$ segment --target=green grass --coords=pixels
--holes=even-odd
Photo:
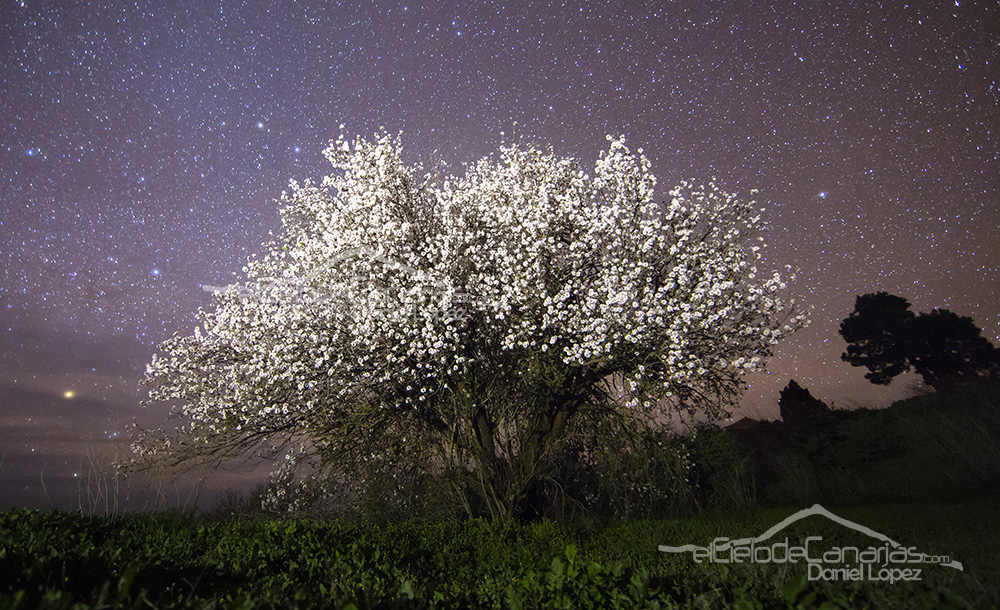
[[[832,509],[837,515],[863,524],[921,552],[947,554],[964,563],[964,572],[938,566],[927,566],[924,579],[915,583],[829,583],[804,581],[804,564],[696,564],[689,554],[675,555],[658,552],[657,545],[708,544],[716,537],[738,538],[758,535],[802,507],[736,513],[704,513],[691,519],[630,521],[606,524],[496,524],[485,521],[413,521],[383,524],[366,521],[245,520],[240,522],[212,521],[185,515],[133,515],[116,518],[90,518],[72,514],[19,511],[0,514],[0,608],[267,608],[271,607],[444,608],[882,608],[997,607],[1000,578],[1000,509],[994,499],[953,504],[878,505]],[[817,535],[839,544],[865,546],[872,541],[819,517],[811,517],[781,532],[794,541]]]
[[[58,512],[14,511],[0,514],[0,610],[94,608],[754,608],[996,608],[1000,602],[1000,416],[997,406],[1000,387],[989,385],[908,399],[883,410],[836,412],[796,433],[772,423],[739,433],[714,428],[699,434],[689,445],[696,467],[680,487],[664,479],[677,473],[650,468],[651,485],[684,490],[676,505],[702,509],[690,518],[602,521],[497,523],[481,520],[342,520],[269,519],[251,512],[229,511],[230,520],[177,513],[96,518]],[[922,553],[948,556],[963,563],[964,570],[925,565],[917,582],[809,581],[804,563],[697,563],[690,554],[662,554],[657,546],[710,545],[714,539],[755,537],[814,502]],[[790,525],[779,536],[798,546],[809,536],[822,536],[821,547],[872,547],[873,539],[817,515]],[[638,506],[648,494],[626,497]]]

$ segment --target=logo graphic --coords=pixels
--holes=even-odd
[[[891,582],[921,580],[922,565],[932,564],[963,571],[963,564],[946,556],[928,555],[917,551],[916,547],[906,547],[885,535],[859,524],[836,515],[816,503],[811,507],[795,513],[756,537],[731,540],[727,538],[716,538],[706,547],[690,544],[679,546],[659,545],[659,551],[669,553],[691,553],[694,562],[727,563],[806,563],[808,580],[849,581],[867,580]],[[767,543],[782,530],[800,520],[812,516],[821,516],[844,527],[874,539],[876,543],[866,547],[850,546],[834,546],[824,550],[818,550],[823,536],[806,536],[803,546],[790,545],[788,537]]]

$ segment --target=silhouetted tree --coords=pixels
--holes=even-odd
[[[922,376],[925,382],[935,388],[956,385],[996,375],[1000,359],[1000,352],[985,338],[981,336],[981,331],[969,317],[959,316],[946,309],[936,309],[928,313],[920,313],[909,324],[909,360],[916,372]]]
[[[870,371],[864,376],[875,384],[888,385],[895,376],[910,370],[907,349],[907,324],[915,315],[909,310],[910,304],[906,299],[883,292],[857,296],[855,310],[840,325],[840,333],[848,344],[842,359],[854,366],[865,366]]]
[[[793,426],[806,425],[815,421],[830,411],[829,407],[822,401],[812,396],[808,389],[803,388],[794,380],[790,380],[787,386],[779,394],[779,406],[781,418],[784,423]]]
[[[864,366],[870,371],[864,375],[873,383],[887,385],[900,373],[915,370],[929,386],[939,388],[994,377],[1000,369],[1000,353],[981,333],[970,318],[959,316],[945,309],[936,309],[930,313],[912,314],[907,299],[882,292],[857,296],[855,311],[842,321],[839,332],[848,344],[842,359],[854,366]]]

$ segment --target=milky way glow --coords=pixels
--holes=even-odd
[[[908,298],[917,312],[942,307],[972,318],[995,345],[1000,331],[1000,239],[1000,112],[1000,11],[995,3],[833,3],[653,2],[412,3],[406,6],[386,2],[166,3],[140,2],[7,3],[0,17],[8,45],[0,60],[4,134],[0,149],[0,333],[0,454],[7,453],[0,476],[4,502],[45,507],[51,502],[76,506],[71,476],[91,449],[110,456],[125,444],[105,433],[134,419],[151,426],[164,419],[168,406],[139,409],[141,376],[158,343],[178,332],[191,333],[195,312],[212,298],[201,286],[223,286],[238,280],[247,261],[279,226],[276,201],[291,179],[319,178],[330,169],[320,153],[344,123],[349,134],[401,133],[409,160],[447,163],[449,174],[495,150],[505,138],[523,138],[590,164],[612,133],[645,150],[664,190],[683,179],[714,180],[729,191],[755,195],[769,228],[764,267],[800,270],[791,290],[813,309],[811,326],[778,346],[767,373],[751,377],[742,414],[777,418],[777,393],[793,377],[815,396],[839,407],[884,405],[911,392],[917,378],[906,376],[879,388],[839,359],[844,346],[836,330],[859,294],[883,290]],[[48,477],[49,501],[37,485],[41,471]],[[74,401],[55,389],[74,387]]]

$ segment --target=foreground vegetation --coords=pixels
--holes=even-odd
[[[658,544],[709,544],[714,538],[758,535],[792,513],[793,509],[771,509],[740,514],[718,514],[678,520],[637,520],[621,523],[560,525],[548,520],[529,524],[496,524],[480,520],[416,521],[383,524],[362,520],[210,520],[189,515],[169,514],[97,518],[54,512],[15,511],[0,516],[0,608],[268,608],[272,607],[399,608],[933,608],[984,608],[997,606],[1000,575],[995,559],[1000,551],[1000,512],[993,501],[956,504],[894,505],[837,510],[838,514],[928,553],[946,554],[963,562],[964,572],[941,566],[927,566],[920,582],[808,582],[803,564],[717,564],[692,562],[691,555],[659,553]],[[812,516],[782,532],[792,540],[818,535],[842,545],[871,543],[827,520]]]
[[[419,494],[382,493],[330,503],[304,492],[294,478],[282,478],[247,498],[229,498],[212,513],[172,513],[95,517],[55,512],[19,511],[0,513],[0,610],[38,608],[807,608],[993,608],[1000,604],[1000,451],[1000,422],[994,385],[920,396],[879,411],[817,411],[818,416],[780,423],[752,422],[726,429],[706,428],[691,437],[650,442],[645,451],[587,463],[573,460],[568,450],[561,469],[546,474],[563,495],[538,494],[537,512],[521,520],[460,519],[434,498],[434,480],[420,479]],[[804,563],[718,563],[694,561],[691,553],[661,553],[659,545],[708,547],[716,539],[756,537],[813,503],[924,554],[949,556],[964,568],[923,565],[919,581],[809,580]],[[809,536],[821,536],[824,545],[871,547],[874,539],[817,514],[787,526],[778,537],[800,545]]]

